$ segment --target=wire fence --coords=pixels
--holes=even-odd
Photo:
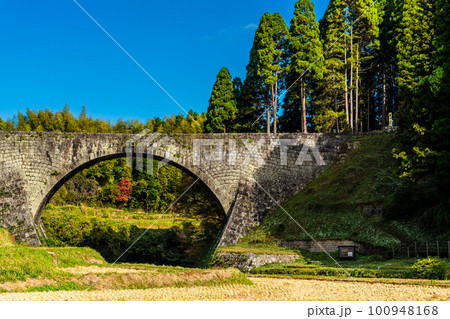
[[[417,241],[413,242],[407,243],[402,243],[392,248],[392,258],[402,258],[425,257],[434,256],[442,258],[448,258],[450,261],[450,241],[424,241],[422,242]]]

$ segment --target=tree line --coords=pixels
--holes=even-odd
[[[190,110],[186,116],[179,114],[178,115],[166,116],[162,119],[158,117],[152,118],[144,122],[137,119],[129,120],[118,119],[115,123],[99,118],[95,119],[88,115],[87,109],[84,105],[78,117],[74,116],[67,103],[61,111],[53,112],[47,108],[43,110],[36,111],[28,108],[25,114],[19,111],[12,119],[4,120],[0,119],[0,131],[32,131],[63,132],[104,133],[125,133],[136,134],[146,129],[150,132],[167,133],[182,133],[191,134],[203,132],[203,128],[206,117],[206,113],[199,114]]]
[[[400,121],[405,121],[398,112],[408,112],[412,106],[411,99],[421,95],[416,89],[422,79],[432,74],[438,48],[446,45],[447,40],[444,36],[438,37],[439,25],[445,26],[448,17],[443,12],[449,4],[444,0],[331,0],[322,19],[317,23],[313,5],[310,0],[300,0],[295,3],[294,16],[288,26],[279,13],[264,13],[256,31],[244,82],[238,77],[232,78],[226,66],[220,70],[210,98],[206,124],[207,131],[212,132],[326,132],[359,132],[376,130],[388,125],[390,112],[394,115],[394,125],[401,125]]]
[[[256,31],[244,81],[237,77],[232,78],[226,66],[220,70],[211,95],[205,126],[207,132],[274,132],[366,132],[381,129],[390,124],[398,126],[397,134],[399,145],[392,153],[399,161],[399,175],[413,182],[423,180],[431,175],[437,187],[442,206],[441,223],[450,224],[450,73],[450,30],[450,2],[446,0],[331,0],[322,19],[317,22],[311,0],[298,0],[295,5],[294,15],[288,27],[279,13],[264,14]]]
[[[399,161],[399,175],[414,181],[433,175],[442,200],[443,210],[450,211],[450,115],[449,92],[450,22],[449,1],[442,0],[331,0],[322,19],[317,21],[311,0],[298,0],[295,5],[293,18],[288,26],[279,13],[264,13],[256,30],[244,80],[232,76],[225,66],[218,74],[212,90],[207,113],[198,114],[191,111],[186,116],[176,115],[162,119],[154,118],[143,123],[138,120],[110,122],[88,117],[85,107],[78,117],[74,117],[66,105],[62,111],[53,113],[47,109],[36,112],[28,109],[25,115],[19,112],[12,120],[0,120],[0,130],[118,133],[138,133],[145,128],[152,132],[170,133],[231,132],[336,132],[365,132],[381,129],[389,124],[390,115],[393,115],[393,124],[398,127],[397,136],[400,144],[392,153]]]

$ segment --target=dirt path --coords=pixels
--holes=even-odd
[[[388,301],[392,300],[413,301],[420,300],[427,301],[450,300],[450,288],[446,287],[415,285],[400,285],[381,283],[350,282],[334,281],[264,278],[250,278],[256,284],[252,286],[234,285],[207,287],[173,288],[162,288],[139,290],[115,290],[81,291],[38,292],[28,293],[8,293],[0,294],[0,300],[110,300],[114,301],[127,300],[337,300],[379,300]]]

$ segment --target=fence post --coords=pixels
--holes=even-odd
[[[408,245],[407,250],[407,257],[410,258],[410,248]]]
[[[437,257],[440,257],[439,245],[439,241],[436,241],[436,246],[437,244],[436,248],[437,246]]]
[[[392,247],[392,259],[394,259],[394,247]]]
[[[426,253],[427,259],[429,256],[429,252],[428,247],[429,249],[428,245],[428,241],[425,242],[426,246]]]
[[[417,258],[418,257],[417,246],[417,242],[416,241],[414,242],[415,248],[415,257]]]

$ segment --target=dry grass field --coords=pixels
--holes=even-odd
[[[141,289],[78,291],[35,292],[25,293],[6,293],[0,294],[0,300],[28,300],[32,301],[49,300],[109,300],[113,301],[132,300],[157,300],[161,301],[182,300],[227,300],[268,301],[272,300],[283,301],[300,301],[304,300],[325,301],[360,300],[401,301],[437,301],[450,300],[450,287],[440,286],[363,282],[304,279],[290,279],[250,277],[254,285],[243,285],[237,284],[213,286],[153,288],[149,289]]]

